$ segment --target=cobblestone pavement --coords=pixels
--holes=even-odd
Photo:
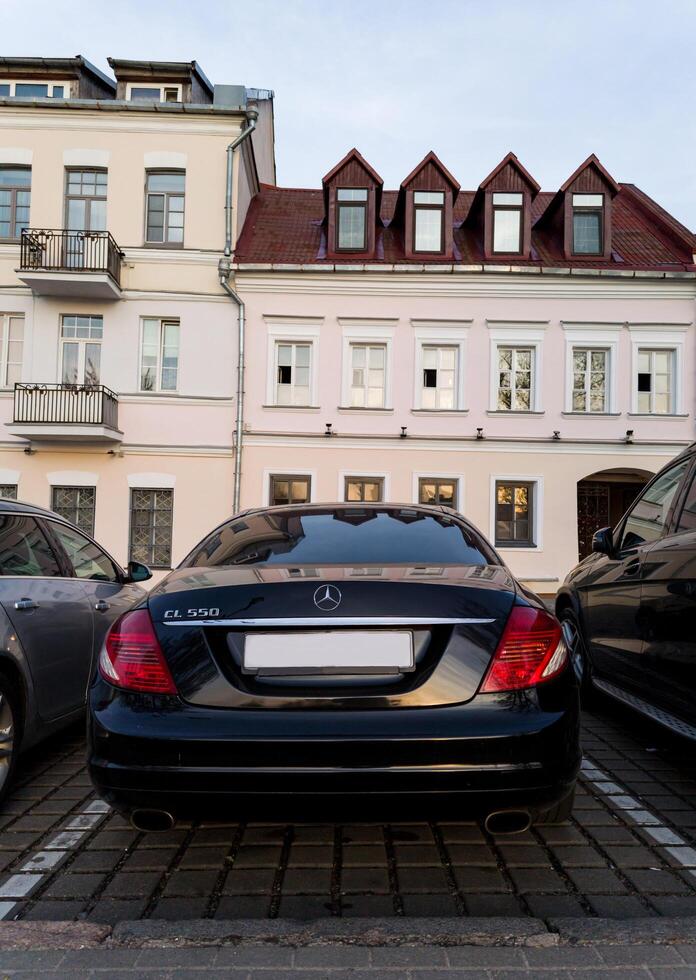
[[[313,947],[297,949],[255,946],[243,947],[179,949],[99,949],[66,951],[56,950],[0,953],[0,976],[52,978],[130,980],[140,977],[161,980],[189,980],[206,975],[234,980],[372,980],[383,978],[415,980],[451,980],[456,977],[507,980],[526,978],[554,980],[692,980],[696,973],[696,946],[646,946],[586,948],[531,949],[462,947],[446,949],[433,946],[405,947]]]
[[[420,916],[646,917],[696,916],[696,765],[692,748],[610,702],[603,702],[583,720],[585,761],[572,824],[537,828],[516,837],[491,837],[473,823],[357,825],[191,824],[163,834],[139,834],[95,798],[84,765],[84,747],[80,731],[73,731],[33,751],[23,760],[16,789],[0,811],[0,919],[81,920],[108,923],[149,918],[153,920]]]

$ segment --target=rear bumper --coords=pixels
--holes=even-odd
[[[509,696],[487,695],[465,705],[433,708],[354,711],[248,711],[193,708],[173,699],[164,710],[147,709],[146,699],[114,691],[100,682],[93,691],[89,727],[89,772],[99,795],[126,815],[136,808],[165,809],[180,818],[223,814],[230,820],[243,815],[276,819],[316,818],[320,814],[340,820],[357,813],[362,820],[377,817],[485,815],[496,809],[521,808],[536,812],[555,805],[571,791],[580,763],[577,696],[573,683],[561,681],[547,687],[541,703],[536,692],[523,692],[511,705]]]

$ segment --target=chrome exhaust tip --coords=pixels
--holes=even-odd
[[[487,832],[493,835],[512,835],[522,833],[529,829],[532,822],[530,812],[522,810],[503,810],[490,813],[486,818],[484,822],[484,826]]]
[[[174,828],[175,820],[172,814],[166,811],[154,809],[135,809],[130,816],[130,822],[134,829],[144,832],[164,832]]]

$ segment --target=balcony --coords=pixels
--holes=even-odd
[[[120,277],[123,254],[110,233],[106,231],[88,231],[37,229],[23,229],[21,234],[19,278],[37,294],[51,296],[63,296],[104,300],[115,300],[121,297]]]
[[[39,442],[119,443],[124,435],[118,428],[118,400],[115,393],[103,385],[45,384],[16,383],[14,390],[14,407],[13,422],[7,425],[8,431],[13,435]]]

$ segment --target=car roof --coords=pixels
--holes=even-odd
[[[64,519],[50,510],[36,505],[12,499],[4,498],[0,498],[0,513],[17,513],[32,514],[40,516],[49,516],[60,520]]]

